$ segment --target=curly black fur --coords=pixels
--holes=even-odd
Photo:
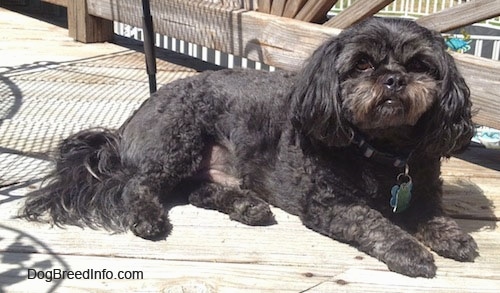
[[[269,203],[300,217],[306,226],[329,237],[348,243],[386,263],[391,270],[410,276],[434,277],[436,269],[432,255],[422,244],[426,245],[441,255],[461,261],[473,261],[477,254],[474,240],[445,215],[441,206],[442,184],[440,177],[440,159],[465,148],[472,135],[471,106],[468,89],[439,35],[406,20],[371,19],[354,26],[321,45],[309,59],[303,70],[297,73],[278,72],[270,73],[246,70],[228,70],[205,73],[169,84],[151,96],[118,131],[95,129],[77,133],[62,142],[54,174],[48,183],[28,196],[22,215],[31,220],[46,221],[46,213],[52,223],[102,227],[115,231],[131,230],[140,237],[154,239],[165,237],[171,229],[163,203],[171,201],[174,193],[183,191],[193,205],[225,212],[233,219],[251,225],[265,225],[275,223]],[[414,186],[409,209],[395,214],[389,204],[391,188],[405,168],[365,155],[360,138],[378,153],[392,154],[406,162]]]

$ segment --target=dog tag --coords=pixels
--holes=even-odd
[[[397,179],[399,184],[394,185],[391,190],[391,195],[390,204],[393,209],[393,213],[399,213],[405,211],[409,207],[411,198],[412,182],[411,177],[405,173],[401,173]],[[404,183],[402,180],[404,177]]]

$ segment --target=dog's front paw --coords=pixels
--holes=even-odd
[[[459,230],[452,231],[454,232],[449,231],[444,235],[439,238],[435,238],[431,241],[428,241],[427,243],[431,249],[441,256],[464,262],[473,262],[474,260],[479,254],[477,251],[478,247],[474,239],[469,235]]]
[[[384,260],[390,270],[399,273],[412,277],[422,277],[431,278],[435,276],[437,270],[432,254],[414,239],[402,239],[393,244],[385,255]]]
[[[172,227],[167,217],[164,213],[156,213],[153,211],[144,211],[144,212],[135,214],[135,215],[131,220],[130,229],[135,235],[148,240],[159,240],[165,238],[171,231]]]
[[[425,244],[438,254],[442,256],[464,262],[473,262],[475,258],[480,254],[477,251],[478,247],[474,239],[468,234],[462,231],[455,221],[447,217],[438,217],[421,227],[420,231],[416,236]]]
[[[270,225],[276,223],[273,213],[270,209],[269,204],[257,198],[253,197],[244,197],[239,199],[234,202],[234,211],[229,214],[230,219],[238,221],[248,225],[257,226]]]
[[[447,240],[449,241],[443,241],[439,246],[441,247],[433,247],[432,249],[441,256],[453,259],[464,262],[473,262],[474,260],[479,254],[477,251],[478,247],[474,239],[469,235],[465,233],[461,233],[453,236],[452,239]]]

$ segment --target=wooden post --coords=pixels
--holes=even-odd
[[[87,43],[103,42],[113,40],[113,22],[109,20],[90,15],[88,13],[87,0],[72,0],[67,2],[68,24],[69,36],[80,42]]]

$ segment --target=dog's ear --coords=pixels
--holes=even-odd
[[[448,157],[452,154],[464,150],[470,142],[474,132],[474,125],[472,121],[472,104],[470,98],[470,91],[463,78],[456,67],[453,57],[447,53],[443,51],[442,66],[442,72],[441,97],[429,112],[422,118],[428,121],[428,129],[426,137],[422,143],[425,147],[427,152],[442,156]]]
[[[339,54],[342,48],[342,43],[333,37],[318,48],[307,61],[294,86],[292,93],[292,122],[294,126],[299,132],[307,137],[321,142],[329,146],[344,146],[349,144],[352,131],[345,121],[342,117],[341,108],[341,99],[339,85],[339,77],[338,70]]]

